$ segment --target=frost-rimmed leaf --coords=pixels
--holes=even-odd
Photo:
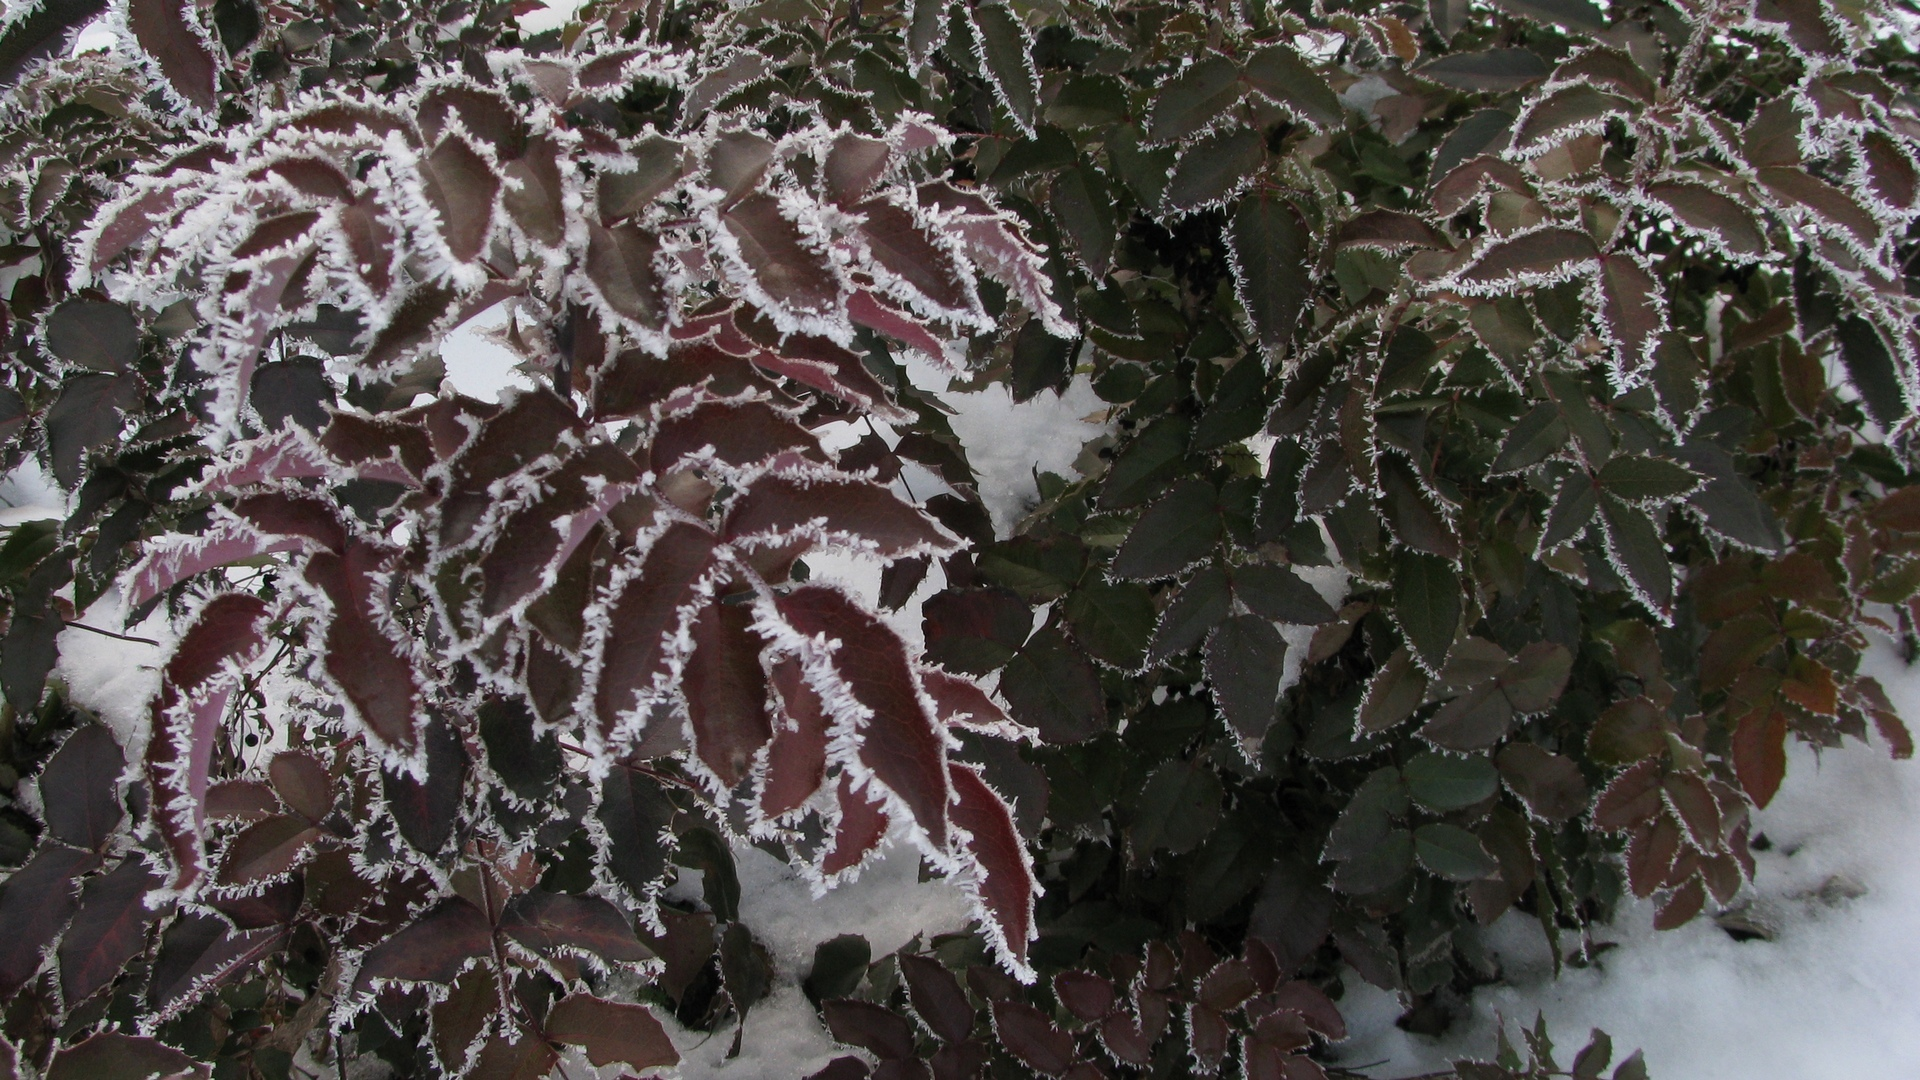
[[[942,739],[913,678],[903,646],[891,630],[836,589],[807,585],[777,599],[778,612],[798,633],[813,639],[819,660],[831,665],[842,700],[829,699],[829,707],[842,715],[854,708],[865,714],[862,725],[865,735],[858,748],[858,761],[910,813],[934,850],[944,850],[948,837],[946,808],[951,799]]]
[[[997,99],[1004,105],[1025,134],[1032,138],[1039,96],[1039,79],[1031,56],[1032,42],[1024,24],[1005,6],[998,3],[987,3],[966,8],[966,16],[971,25],[974,49]]]
[[[1598,501],[1604,545],[1610,560],[1626,581],[1634,597],[1665,625],[1670,621],[1673,596],[1673,565],[1659,529],[1648,513],[1604,493]]]
[[[751,484],[729,510],[724,534],[728,540],[749,545],[778,546],[801,537],[825,544],[845,546],[889,559],[921,554],[946,554],[959,543],[942,526],[880,485],[821,472],[816,474],[780,473],[767,475]]]
[[[61,994],[69,1005],[83,1002],[112,983],[146,946],[149,929],[165,912],[147,907],[146,894],[158,881],[138,858],[126,859],[107,874],[88,879],[81,892],[79,905],[58,949]]]
[[[1181,155],[1168,179],[1163,204],[1164,213],[1175,216],[1222,205],[1251,182],[1263,159],[1264,141],[1260,131],[1240,128],[1210,135],[1191,144]]]
[[[1221,710],[1247,747],[1257,747],[1275,718],[1278,694],[1287,650],[1286,641],[1268,620],[1255,615],[1238,615],[1228,618],[1207,637],[1205,669],[1211,690]]]
[[[124,816],[119,797],[118,782],[126,763],[123,752],[110,731],[104,725],[88,724],[72,732],[50,759],[38,778],[39,795],[49,836],[78,848],[97,851],[103,849]]]
[[[1462,609],[1458,578],[1451,564],[1436,555],[1405,553],[1395,561],[1391,594],[1393,615],[1414,656],[1428,673],[1438,673],[1453,644]]]
[[[174,0],[126,0],[126,16],[128,28],[148,60],[157,69],[176,100],[184,102],[203,114],[213,114],[216,108],[215,93],[219,64],[206,33],[189,13],[197,9]]]
[[[1473,295],[1496,295],[1516,289],[1553,285],[1591,271],[1598,263],[1600,253],[1587,233],[1560,226],[1547,225],[1499,240],[1489,245],[1466,267],[1445,279],[1448,287]]]
[[[1433,61],[1415,70],[1416,74],[1431,81],[1456,89],[1477,92],[1503,92],[1520,89],[1549,76],[1549,68],[1538,54],[1522,48],[1496,48],[1478,52],[1454,53]]]
[[[1311,237],[1298,211],[1286,200],[1263,193],[1240,201],[1232,210],[1226,234],[1237,295],[1262,345],[1271,352],[1282,351],[1296,330],[1311,287],[1308,271]]]
[[[31,980],[43,962],[43,954],[66,925],[78,907],[79,877],[99,865],[99,856],[55,843],[44,844],[24,866],[12,872],[0,893],[0,994],[10,998]]]
[[[1207,130],[1219,116],[1237,102],[1246,89],[1239,67],[1226,57],[1215,54],[1201,58],[1156,88],[1146,130],[1148,140],[1153,143],[1174,143]]]
[[[692,606],[713,564],[714,536],[703,528],[682,522],[672,524],[653,541],[644,558],[608,602],[604,627],[594,627],[598,635],[599,677],[594,687],[594,710],[602,737],[609,737],[655,695],[674,664],[679,647],[672,644],[692,617]]]
[[[1256,51],[1247,57],[1243,65],[1244,77],[1252,87],[1309,123],[1324,129],[1340,127],[1345,119],[1345,111],[1324,78],[1310,68],[1295,50],[1285,45],[1271,45]]]
[[[368,951],[360,963],[355,983],[361,987],[372,987],[387,982],[406,982],[448,984],[467,967],[493,956],[493,929],[484,914],[465,899],[448,898]]]
[[[948,767],[956,799],[951,812],[956,832],[965,832],[964,848],[974,865],[972,878],[963,880],[998,960],[1023,982],[1032,982],[1037,975],[1027,962],[1028,943],[1038,935],[1034,920],[1034,902],[1040,891],[1026,846],[1005,803],[972,767],[950,762]]]
[[[548,1012],[544,1024],[547,1037],[555,1041],[581,1046],[594,1066],[606,1066],[619,1061],[636,1070],[677,1065],[680,1057],[667,1033],[650,1009],[643,1005],[620,1003],[585,994],[572,994],[555,1003]]]
[[[302,573],[328,600],[332,609],[324,631],[326,674],[339,686],[356,717],[382,745],[409,752],[417,745],[423,684],[410,653],[380,624],[388,609],[382,593],[389,554],[365,542],[354,542],[342,553],[319,552],[309,558]]]
[[[1614,253],[1601,257],[1597,284],[1598,298],[1597,313],[1604,340],[1612,347],[1615,363],[1612,377],[1616,386],[1623,388],[1640,383],[1667,326],[1665,298],[1659,281],[1643,261],[1631,254]]]
[[[1151,580],[1173,576],[1211,554],[1223,528],[1216,505],[1218,492],[1204,480],[1192,478],[1177,483],[1163,498],[1146,508],[1115,555],[1110,571],[1114,577],[1137,580]]]

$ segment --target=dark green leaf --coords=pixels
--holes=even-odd
[[[1608,461],[1595,476],[1595,484],[1606,493],[1629,503],[1662,502],[1688,495],[1700,485],[1700,477],[1684,467],[1666,459],[1643,455],[1619,455]]]
[[[1455,53],[1431,62],[1416,70],[1417,74],[1434,82],[1460,90],[1497,93],[1520,89],[1547,76],[1550,72],[1547,64],[1537,54],[1523,48],[1497,48],[1479,52]]]
[[[1425,752],[1410,759],[1402,769],[1412,799],[1425,809],[1437,813],[1444,813],[1474,805],[1492,797],[1499,789],[1499,775],[1492,762],[1483,756],[1473,755],[1462,757],[1443,753]]]
[[[1324,78],[1310,68],[1294,49],[1284,45],[1274,45],[1258,50],[1248,57],[1244,66],[1245,78],[1254,88],[1308,122],[1323,128],[1338,128],[1346,118],[1343,108]]]
[[[1007,665],[1001,677],[1000,690],[1015,720],[1035,728],[1045,742],[1056,744],[1077,743],[1107,727],[1106,702],[1094,667],[1084,654],[1055,629],[1047,628],[1035,635]]]
[[[1192,850],[1211,833],[1219,817],[1222,788],[1216,773],[1201,761],[1173,761],[1161,765],[1148,776],[1134,803],[1134,820],[1129,832],[1130,845],[1139,858],[1163,848],[1180,855]]]
[[[1054,178],[1049,204],[1081,264],[1096,280],[1105,277],[1112,259],[1116,234],[1114,209],[1104,178],[1097,172],[1085,164],[1061,170]]]
[[[1253,612],[1273,621],[1297,625],[1319,625],[1334,620],[1336,613],[1319,592],[1290,569],[1269,564],[1252,564],[1234,569],[1232,581],[1234,595]]]
[[[667,872],[667,854],[663,839],[674,816],[674,808],[656,781],[635,770],[616,767],[602,780],[600,805],[595,812],[606,836],[606,869],[628,894],[637,898],[649,895]]]
[[[1525,415],[1513,426],[1494,461],[1493,467],[1496,472],[1507,473],[1523,470],[1544,460],[1563,447],[1570,435],[1557,407],[1550,402],[1539,404]]]
[[[1646,605],[1656,616],[1664,620],[1672,607],[1673,568],[1666,546],[1655,523],[1645,512],[1606,495],[1598,501],[1606,550],[1614,566],[1629,583],[1636,598]]]
[[[971,20],[978,39],[985,70],[989,76],[996,95],[1024,130],[1032,133],[1038,102],[1038,80],[1030,54],[1031,44],[1025,28],[1014,14],[1000,3],[986,3],[970,9]]]
[[[1133,671],[1140,667],[1153,634],[1157,614],[1151,596],[1143,586],[1126,583],[1110,583],[1094,581],[1083,584],[1067,597],[1062,608],[1076,638],[1093,658],[1124,671]]]
[[[1116,578],[1151,580],[1175,575],[1196,562],[1209,556],[1221,535],[1222,525],[1217,506],[1217,491],[1203,479],[1191,478],[1176,483],[1168,494],[1143,512],[1116,554],[1110,571]]]
[[[1310,236],[1297,210],[1287,201],[1264,193],[1243,200],[1232,209],[1226,235],[1234,272],[1236,294],[1261,344],[1269,351],[1282,350],[1295,333],[1312,284],[1310,274]]]
[[[1155,89],[1147,129],[1147,138],[1154,143],[1174,143],[1203,131],[1239,100],[1245,88],[1236,65],[1226,57],[1215,54],[1201,58]]]
[[[1164,200],[1164,210],[1174,216],[1221,204],[1251,181],[1263,158],[1264,142],[1261,133],[1255,130],[1241,128],[1206,136],[1189,146],[1180,156],[1168,180]]]
[[[1159,662],[1198,647],[1209,632],[1230,614],[1232,598],[1226,572],[1217,567],[1207,567],[1194,574],[1161,614],[1148,655],[1149,662]]]
[[[871,959],[871,947],[864,937],[854,934],[842,934],[815,946],[812,964],[802,984],[803,990],[816,1005],[826,998],[851,998],[864,978]]]
[[[1435,823],[1419,827],[1414,834],[1416,855],[1423,866],[1437,875],[1452,881],[1463,882],[1484,879],[1498,872],[1498,864],[1472,833],[1453,825]]]
[[[95,371],[113,374],[124,371],[138,360],[140,343],[139,327],[132,313],[123,305],[108,302],[73,300],[62,304],[46,319],[45,338],[48,349],[63,361]]]
[[[1451,648],[1461,616],[1462,606],[1459,581],[1452,564],[1438,556],[1405,552],[1395,560],[1391,594],[1388,598],[1395,619],[1415,657],[1428,672],[1438,672]]]
[[[1207,642],[1205,668],[1213,696],[1222,713],[1248,746],[1257,745],[1275,719],[1279,686],[1284,666],[1287,644],[1270,622],[1254,614],[1229,617],[1211,633]]]
[[[1859,393],[1869,415],[1884,428],[1890,429],[1908,415],[1908,403],[1892,354],[1878,330],[1863,318],[1853,317],[1841,322],[1837,330],[1842,359],[1848,379]]]
[[[1537,550],[1543,555],[1562,544],[1578,537],[1592,519],[1598,508],[1598,495],[1592,477],[1577,468],[1563,480],[1547,517]]]

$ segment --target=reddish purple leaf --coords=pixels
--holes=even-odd
[[[935,705],[937,714],[944,723],[997,731],[1007,731],[1013,723],[1006,713],[984,690],[969,680],[936,670],[923,669],[920,674],[922,685]]]
[[[640,942],[627,918],[605,899],[535,890],[515,898],[507,905],[500,924],[501,930],[520,944],[553,958],[569,952],[590,954],[608,963],[637,963],[652,958],[654,953]]]
[[[461,137],[451,134],[437,146],[422,164],[422,180],[427,199],[439,216],[441,233],[453,257],[460,262],[471,262],[482,253],[492,222],[495,199],[502,183],[484,159]]]
[[[78,878],[99,865],[99,856],[55,843],[43,845],[25,865],[12,873],[0,888],[0,998],[9,999],[38,972],[44,951],[67,924],[78,906]]]
[[[1777,709],[1759,708],[1738,717],[1732,737],[1732,753],[1735,772],[1743,788],[1756,806],[1765,807],[1777,792],[1787,769],[1785,746],[1788,729],[1785,714]]]
[[[219,64],[206,36],[189,13],[195,10],[194,6],[181,0],[132,0],[127,9],[127,24],[135,39],[177,95],[202,113],[211,114],[217,109],[215,91]]]
[[[368,951],[360,967],[356,983],[363,988],[384,980],[448,984],[470,963],[492,956],[493,932],[485,915],[464,899],[450,898]]]
[[[745,402],[707,402],[688,413],[662,420],[651,446],[651,459],[656,472],[665,474],[678,462],[710,448],[716,460],[740,467],[761,463],[789,450],[820,461],[823,457],[813,434],[767,402],[749,401]]]
[[[947,845],[947,809],[951,790],[946,771],[943,739],[938,726],[922,705],[903,644],[890,628],[835,589],[806,585],[777,600],[780,612],[796,630],[826,643],[838,642],[832,653],[832,664],[854,698],[872,712],[860,751],[861,762],[908,807],[936,849]]]
[[[867,290],[856,288],[847,301],[849,317],[856,323],[892,338],[920,352],[932,361],[944,364],[948,362],[942,342],[915,319],[884,303]]]
[[[851,779],[842,774],[837,791],[837,802],[840,816],[833,835],[832,845],[821,861],[821,874],[831,877],[858,866],[884,840],[890,820],[879,800],[870,797],[865,791],[853,791]]]
[[[811,248],[796,224],[782,214],[778,198],[765,192],[754,192],[722,215],[723,223],[739,248],[740,258],[758,286],[775,303],[800,312],[826,312],[835,305],[840,295],[839,277],[825,257]]]
[[[880,196],[863,201],[854,210],[866,218],[860,229],[875,263],[919,295],[923,303],[949,311],[962,312],[971,310],[975,305],[965,278],[951,254],[940,246],[921,229],[910,212]]]
[[[1200,1073],[1210,1075],[1217,1073],[1227,1050],[1230,1037],[1230,1028],[1221,1014],[1203,1005],[1190,1006],[1188,1017],[1190,1050]]]
[[[902,953],[897,956],[900,969],[906,981],[911,1005],[915,1013],[935,1035],[950,1045],[964,1042],[971,1033],[975,1022],[974,1009],[954,975],[936,959]]]
[[[1116,1001],[1116,993],[1111,980],[1087,971],[1073,970],[1057,974],[1053,981],[1054,992],[1063,1006],[1078,1019],[1091,1022],[1104,1018],[1112,1011]]]
[[[1033,976],[1026,966],[1028,943],[1033,935],[1034,900],[1040,890],[1032,870],[1028,852],[1008,807],[972,767],[955,763],[948,766],[957,798],[951,814],[955,825],[966,832],[965,845],[976,866],[976,881],[971,885],[989,922],[986,933],[1002,954],[1002,959],[1026,980]]]
[[[880,485],[826,474],[805,478],[772,473],[755,482],[730,508],[725,529],[727,539],[757,546],[777,546],[798,538],[857,547],[888,559],[926,552],[943,555],[955,549],[958,543],[933,520]]]
[[[1014,1001],[997,1000],[992,1003],[992,1014],[996,1033],[1002,1045],[1026,1065],[1047,1076],[1058,1077],[1063,1075],[1074,1062],[1074,1041],[1072,1036],[1062,1031],[1043,1013],[1029,1005]]]
[[[385,613],[390,607],[372,575],[386,567],[387,554],[368,543],[352,542],[341,556],[325,551],[310,557],[303,576],[326,594],[333,608],[325,633],[325,667],[328,675],[338,684],[353,712],[378,741],[402,750],[411,750],[418,741],[417,721],[422,694],[420,679],[405,651],[375,622],[375,611]]]
[[[830,720],[817,693],[806,682],[798,663],[787,659],[774,666],[771,680],[779,695],[780,715],[774,726],[766,776],[760,797],[760,812],[771,819],[798,809],[824,782]]]
[[[153,791],[153,821],[172,853],[176,869],[172,886],[181,889],[193,883],[205,870],[201,836],[206,816],[205,803],[213,751],[229,694],[224,688],[203,689],[226,665],[245,665],[265,646],[261,627],[268,614],[267,606],[255,596],[225,593],[209,602],[186,631],[164,671],[161,689],[151,708],[152,735],[147,747],[146,774]]]
[[[1347,1028],[1343,1018],[1334,1002],[1314,984],[1301,980],[1296,980],[1279,986],[1267,999],[1276,1009],[1296,1012],[1303,1017],[1308,1027],[1335,1042],[1347,1038]]]
[[[767,677],[759,659],[763,641],[752,632],[753,610],[749,605],[715,602],[703,608],[690,629],[694,650],[688,657],[682,676],[682,688],[687,701],[695,749],[702,763],[731,791],[749,774],[755,753],[773,737],[766,689]]]
[[[306,817],[295,815],[278,815],[253,824],[236,836],[229,846],[219,874],[220,884],[232,886],[248,885],[280,876],[288,872],[321,834]]]
[[[144,901],[148,891],[159,883],[138,858],[128,858],[108,874],[88,879],[82,890],[79,908],[61,942],[58,957],[63,1001],[70,1009],[112,983],[132,959],[144,949],[149,929],[164,913],[147,907]]]
[[[277,794],[290,809],[313,822],[321,821],[331,811],[334,798],[332,780],[324,766],[310,754],[302,751],[282,751],[270,761],[268,771],[269,778]]]
[[[206,818],[217,820],[256,821],[277,812],[279,808],[279,802],[271,786],[264,782],[249,780],[230,780],[212,784],[208,787],[203,805]]]
[[[655,679],[667,670],[669,641],[693,614],[686,610],[695,598],[695,588],[713,566],[714,537],[699,526],[676,522],[652,543],[639,574],[628,581],[608,611],[600,681],[596,691],[596,711],[602,734],[611,734],[622,716],[642,703],[653,691]]]
[[[1618,371],[1627,375],[1638,372],[1651,362],[1652,353],[1666,325],[1663,296],[1660,284],[1646,267],[1633,255],[1616,253],[1602,257],[1600,275],[1600,315],[1607,339],[1614,351]]]
[[[1614,779],[1598,798],[1593,809],[1593,819],[1596,826],[1610,832],[1617,832],[1650,819],[1661,810],[1660,765],[1658,761],[1648,760],[1630,767]]]
[[[582,1046],[595,1067],[620,1062],[636,1070],[676,1065],[680,1058],[670,1038],[650,1009],[643,1005],[619,1003],[584,994],[572,994],[555,1003],[545,1018],[546,1037],[554,1041]]]
[[[1482,252],[1469,268],[1459,274],[1459,281],[1477,292],[1501,292],[1518,285],[1556,282],[1591,268],[1598,256],[1598,249],[1586,233],[1562,227],[1549,227],[1527,232],[1493,243]]]
[[[166,546],[151,549],[129,572],[125,589],[128,603],[135,608],[147,603],[179,583],[204,572],[243,560],[270,554],[308,550],[309,544],[300,538],[260,536],[255,530],[221,521],[199,536],[179,538]]]
[[[242,972],[249,972],[285,938],[284,928],[272,927],[235,932],[224,920],[209,915],[191,915],[175,921],[163,936],[149,986],[148,1000],[157,1015],[168,1018],[210,988],[221,984]]]
[[[86,724],[73,732],[50,759],[38,778],[43,816],[51,836],[75,847],[98,850],[103,847],[124,815],[118,796],[118,780],[125,767],[125,757],[110,731],[102,724]]]

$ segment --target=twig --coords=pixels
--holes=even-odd
[[[63,625],[67,627],[83,629],[102,636],[123,641],[158,647],[160,642],[147,638],[117,633],[76,621],[63,621]]]

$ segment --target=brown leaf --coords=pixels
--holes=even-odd
[[[805,478],[772,473],[756,481],[729,509],[724,531],[728,540],[757,546],[775,546],[800,537],[821,543],[850,545],[888,559],[924,552],[944,554],[956,549],[958,542],[929,517],[879,484],[827,475]]]
[[[1594,806],[1593,819],[1596,826],[1610,832],[1617,832],[1651,819],[1662,807],[1659,762],[1644,761],[1629,768],[1616,777],[1602,793]]]
[[[801,807],[824,781],[829,722],[818,694],[806,683],[799,664],[785,659],[774,666],[771,680],[779,695],[780,717],[774,728],[766,778],[760,796],[760,812],[768,817],[778,817]]]
[[[1732,753],[1735,772],[1742,787],[1757,806],[1764,808],[1772,799],[1784,778],[1787,766],[1785,745],[1788,729],[1785,714],[1776,708],[1760,708],[1737,717],[1732,737]]]

